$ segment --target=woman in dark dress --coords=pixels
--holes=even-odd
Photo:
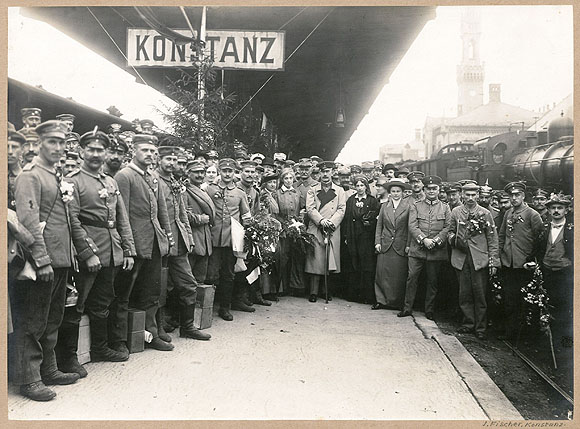
[[[404,190],[409,189],[409,185],[399,179],[393,179],[383,185],[389,194],[389,200],[381,206],[380,213],[377,221],[375,237],[375,249],[378,254],[375,285],[376,304],[372,305],[372,309],[398,309],[402,308],[404,301],[408,267],[407,255],[409,243],[408,225],[409,207],[409,198],[403,198]]]
[[[374,284],[375,263],[374,240],[376,221],[380,206],[378,200],[371,195],[367,179],[363,176],[355,176],[354,183],[356,193],[349,197],[346,204],[345,216],[341,225],[346,229],[345,239],[351,258],[353,271],[350,275],[350,295],[352,300],[365,303],[371,303],[375,301]]]

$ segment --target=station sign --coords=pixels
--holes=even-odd
[[[285,31],[253,31],[231,30],[207,30],[205,53],[212,56],[216,69],[234,69],[269,70],[269,71],[284,70],[285,40]],[[137,28],[129,28],[127,34],[127,54],[128,66],[139,67],[192,67],[194,52],[189,43],[177,45],[170,39],[151,29]],[[192,32],[187,29],[175,29],[174,31],[189,37]]]

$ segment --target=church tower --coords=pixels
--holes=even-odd
[[[462,53],[462,62],[457,67],[458,99],[458,116],[468,113],[483,104],[484,63],[481,62],[480,55],[481,19],[479,8],[475,7],[468,7],[462,9],[461,24],[461,35],[463,48]]]

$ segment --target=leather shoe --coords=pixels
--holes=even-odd
[[[52,390],[47,387],[40,381],[19,386],[20,388],[20,393],[24,396],[35,401],[49,401],[56,397],[56,393]]]
[[[272,304],[271,302],[266,300],[262,298],[260,298],[256,300],[255,303],[256,304],[264,306],[271,306]]]
[[[62,365],[59,366],[59,370],[63,372],[64,373],[74,373],[78,374],[80,378],[85,378],[88,374],[87,370],[79,363],[76,357]]]
[[[371,305],[371,310],[387,309],[387,306],[383,304],[379,303],[378,303]]]
[[[91,356],[91,361],[96,362],[102,361],[113,362],[118,362],[127,361],[129,357],[129,352],[125,353],[106,347],[106,348],[95,350],[91,350],[90,354]]]
[[[397,317],[407,317],[412,315],[412,312],[411,312],[407,310],[401,310],[397,315]]]
[[[218,313],[218,314],[223,320],[228,321],[233,321],[233,317],[228,308],[220,307]]]
[[[158,330],[158,332],[159,338],[165,342],[170,343],[172,340],[171,336],[164,330]]]
[[[311,294],[309,298],[309,302],[317,302],[317,296],[315,294]]]
[[[433,312],[427,312],[426,311],[425,316],[428,320],[433,320],[434,318],[434,316]]]
[[[171,351],[175,348],[174,347],[173,345],[164,341],[158,337],[156,337],[149,343],[145,343],[145,347],[147,348],[151,348],[160,351]]]
[[[487,338],[486,334],[483,332],[477,332],[475,335],[477,339],[482,340],[486,340]]]
[[[72,384],[79,380],[80,376],[76,373],[64,373],[58,370],[47,376],[43,377],[42,381],[47,385],[67,385]]]
[[[123,354],[129,355],[129,351],[125,342],[118,342],[111,345],[110,348],[111,349],[115,351],[119,352]]]
[[[189,338],[197,340],[209,340],[211,337],[211,335],[200,331],[197,329],[180,329],[180,337],[183,338]]]
[[[241,301],[232,302],[231,309],[234,310],[246,312],[255,312],[255,308],[252,307],[248,305]]]

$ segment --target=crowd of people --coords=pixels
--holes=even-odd
[[[393,309],[399,317],[408,317],[419,307],[430,320],[441,307],[461,315],[460,331],[485,340],[490,322],[507,340],[516,337],[521,322],[522,288],[531,280],[536,264],[542,269],[547,290],[571,326],[573,275],[573,225],[570,220],[572,197],[534,188],[531,204],[524,202],[530,191],[523,182],[508,183],[502,191],[468,180],[445,184],[440,178],[377,161],[347,166],[314,156],[294,161],[281,152],[268,156],[239,149],[233,158],[222,157],[214,150],[199,151],[184,150],[178,137],[154,135],[152,121],[142,120],[134,130],[124,130],[114,123],[107,132],[95,128],[81,135],[74,132],[74,115],[66,114],[42,122],[40,108],[22,109],[24,127],[18,131],[8,123],[9,343],[9,376],[24,396],[41,402],[53,399],[57,394],[47,386],[71,384],[88,374],[76,357],[81,315],[90,317],[91,361],[121,362],[130,359],[127,338],[129,308],[145,312],[145,330],[151,334],[146,347],[164,352],[174,349],[169,332],[178,329],[180,337],[207,341],[211,335],[193,326],[197,287],[202,284],[215,285],[218,314],[225,322],[234,320],[233,311],[255,312],[255,305],[268,305],[284,296],[306,297],[311,302],[336,296],[369,305],[372,310]],[[268,224],[269,248],[269,260],[248,248],[246,230]],[[502,278],[502,307],[490,299],[490,277]]]

